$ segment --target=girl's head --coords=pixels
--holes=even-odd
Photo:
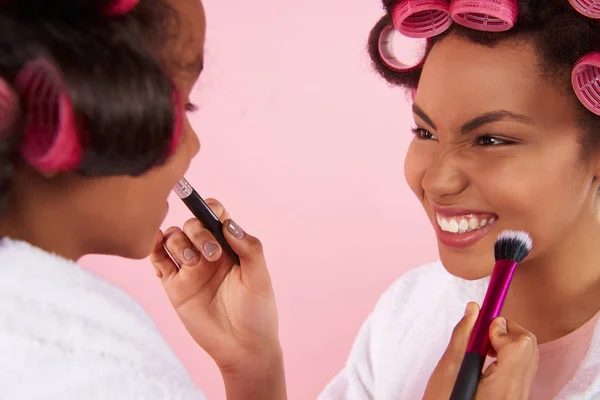
[[[0,234],[24,240],[71,258],[91,253],[113,254],[133,258],[144,258],[151,250],[159,227],[167,212],[166,200],[172,188],[183,175],[199,148],[198,140],[186,117],[186,111],[193,111],[188,98],[202,68],[205,22],[200,0],[145,0],[140,2],[97,0],[12,0],[1,3],[0,13]]]
[[[391,13],[399,0],[383,0],[388,14],[374,27],[370,37],[370,54],[377,70],[390,82],[416,91],[413,107],[415,122],[415,136],[405,160],[405,175],[410,187],[421,201],[437,233],[442,262],[451,273],[469,279],[481,278],[489,273],[493,264],[493,246],[498,234],[505,229],[522,229],[531,233],[535,245],[529,261],[551,260],[555,251],[587,237],[597,240],[600,234],[596,217],[596,206],[600,167],[600,117],[584,106],[575,94],[571,79],[573,67],[581,57],[600,50],[600,22],[576,11],[567,0],[521,0],[517,2],[518,14],[514,26],[502,32],[488,32],[464,27],[454,21],[443,33],[429,38],[423,65],[405,72],[394,70],[382,58],[378,49],[380,34],[391,21]]]

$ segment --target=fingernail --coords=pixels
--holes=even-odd
[[[239,239],[243,239],[244,235],[244,233],[243,229],[232,220],[229,220],[227,227],[228,231],[236,238]]]
[[[190,248],[186,248],[183,253],[184,258],[187,262],[188,261],[195,256],[196,256],[196,252],[192,249]]]
[[[505,318],[501,317],[498,319],[498,323],[502,330],[506,332],[507,330],[507,322]]]
[[[156,275],[158,278],[162,278],[163,276],[162,272],[160,270],[156,270]]]
[[[210,258],[218,251],[218,247],[215,243],[211,242],[206,242],[203,247],[203,250],[205,257]]]
[[[472,312],[470,305],[470,303],[467,303],[465,310],[465,311],[464,315],[467,316],[471,314]]]

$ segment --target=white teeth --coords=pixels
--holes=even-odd
[[[449,225],[449,232],[453,233],[457,233],[459,229],[459,225],[457,221],[454,218],[450,220]]]
[[[443,231],[453,233],[463,233],[472,231],[480,229],[496,221],[496,218],[486,219],[480,219],[475,216],[460,216],[448,218],[440,215],[436,213],[436,219],[438,224]]]
[[[476,229],[479,225],[479,222],[477,218],[473,217],[472,217],[469,222],[469,228],[472,230]]]
[[[445,231],[449,231],[449,224],[447,220],[443,219],[442,220],[440,224],[440,227]]]

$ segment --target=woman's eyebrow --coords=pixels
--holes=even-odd
[[[534,120],[531,117],[505,110],[496,110],[494,111],[488,112],[475,117],[463,124],[460,130],[461,134],[466,134],[483,126],[490,123],[508,120],[511,120],[532,125]],[[438,130],[435,124],[432,120],[417,104],[413,104],[412,109],[413,113],[418,116],[435,130]]]
[[[534,123],[532,118],[522,114],[518,114],[507,110],[497,110],[495,111],[487,112],[472,119],[465,123],[460,129],[461,134],[466,134],[483,126],[490,123],[508,120],[510,120],[531,125]]]

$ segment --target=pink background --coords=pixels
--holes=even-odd
[[[263,241],[277,296],[290,399],[314,399],[336,372],[342,368],[358,329],[381,293],[404,271],[437,257],[434,237],[423,212],[404,181],[403,170],[404,153],[411,139],[410,127],[412,119],[404,91],[391,88],[371,71],[365,47],[369,30],[383,13],[379,1],[310,0],[294,1],[268,0],[206,0],[208,27],[205,72],[192,98],[201,108],[191,119],[204,147],[186,176],[204,197],[214,197],[222,201],[240,225]],[[225,399],[221,378],[211,359],[188,337],[171,308],[148,261],[137,262],[105,257],[89,257],[82,263],[126,289],[145,306],[209,399]],[[182,223],[191,215],[174,196],[165,226]],[[400,43],[405,51],[410,43]]]

